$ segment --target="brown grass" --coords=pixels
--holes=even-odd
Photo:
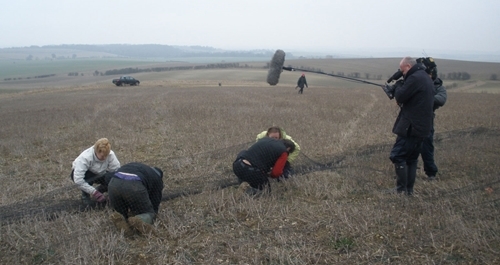
[[[107,79],[83,86],[67,86],[0,96],[0,154],[2,190],[0,197],[0,264],[457,264],[499,264],[500,247],[499,196],[500,105],[498,93],[467,93],[450,90],[447,105],[436,112],[436,162],[440,168],[439,181],[427,183],[423,170],[419,169],[415,197],[408,198],[383,193],[394,186],[392,165],[388,157],[394,138],[391,129],[398,110],[394,101],[389,101],[379,87],[331,80],[332,85],[327,85],[327,77],[308,76],[309,87],[301,96],[292,88],[298,73],[284,73],[278,86],[270,87],[263,82],[266,71],[262,69],[197,71],[203,78],[194,76],[194,72],[143,74],[140,87],[114,87]],[[82,212],[74,211],[79,192],[68,179],[72,160],[99,137],[107,137],[122,164],[138,161],[164,168],[165,196],[190,191],[196,194],[172,198],[162,202],[155,226],[156,235],[126,237],[118,232],[109,219],[111,209]],[[272,194],[258,198],[243,197],[231,183],[236,179],[231,172],[231,163],[237,152],[255,140],[256,134],[273,124],[281,126],[301,145],[302,153],[295,165],[304,170],[288,182],[272,182]],[[218,189],[221,184],[229,184],[228,188]]]

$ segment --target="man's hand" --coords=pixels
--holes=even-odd
[[[386,94],[389,98],[390,99],[392,100],[394,97],[395,87],[387,84],[384,86],[382,86],[383,89]]]
[[[391,100],[394,98],[395,93],[396,89],[403,86],[404,82],[401,78],[400,80],[396,81],[393,85],[385,84],[387,85],[383,86],[382,87],[384,91]]]

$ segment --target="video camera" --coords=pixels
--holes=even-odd
[[[416,61],[421,64],[425,66],[426,69],[424,70],[430,75],[431,75],[432,80],[435,80],[437,77],[437,66],[433,58],[431,57],[421,57],[423,58],[418,58]]]
[[[396,88],[403,86],[404,82],[403,79],[399,79],[401,80],[397,80],[393,85],[386,84],[386,85],[382,87],[384,91],[391,100],[394,98],[394,95]]]
[[[403,85],[403,80],[398,80],[403,76],[403,72],[399,69],[386,81],[386,85],[382,87],[384,91],[391,100],[394,98],[395,89]],[[395,80],[396,80],[397,80],[395,84],[394,85],[390,85],[388,84]]]
[[[400,87],[404,84],[404,80],[400,79],[403,75],[402,71],[399,69],[386,81],[386,85],[382,87],[384,91],[390,99],[393,99],[396,88]],[[425,67],[425,71],[429,74],[430,74],[433,80],[435,80],[437,76],[437,66],[432,57],[422,57],[422,58],[415,59],[417,63],[421,64]],[[392,85],[388,84],[395,80],[397,81]]]

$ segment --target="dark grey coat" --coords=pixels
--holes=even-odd
[[[430,134],[433,121],[434,91],[435,91],[433,81],[425,71],[425,68],[420,64],[416,64],[408,71],[404,78],[404,85],[395,89],[395,99],[401,107],[399,114],[396,120],[392,131],[399,136],[406,137],[426,137]]]
[[[434,105],[433,109],[434,111],[445,104],[447,99],[447,93],[445,87],[443,86],[443,82],[440,78],[436,78],[434,81],[435,92],[434,99]]]

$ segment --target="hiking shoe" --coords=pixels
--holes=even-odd
[[[245,194],[248,189],[251,188],[250,184],[247,182],[243,182],[239,185],[238,189],[238,193],[242,195]]]
[[[429,175],[427,179],[428,181],[432,181],[436,180],[436,179],[435,175]]]
[[[129,218],[128,217],[128,222],[132,228],[133,228],[139,232],[140,234],[145,235],[149,234],[154,233],[154,227],[150,224],[143,222],[142,219],[136,216],[134,216]]]
[[[239,189],[244,191],[245,190],[249,187],[250,187],[250,184],[247,182],[243,182],[239,185]]]
[[[120,232],[124,231],[123,232],[126,237],[129,237],[133,235],[134,233],[125,219],[121,214],[117,212],[113,212],[110,216],[110,219],[111,221]]]

